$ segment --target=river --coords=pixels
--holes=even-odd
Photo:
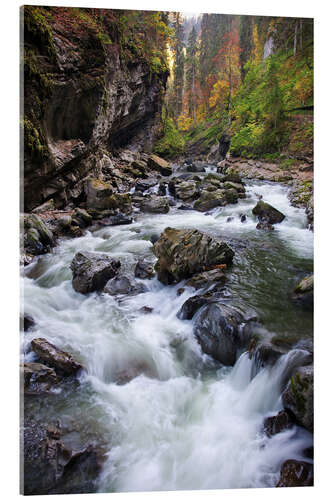
[[[74,239],[62,239],[54,250],[26,267],[22,276],[24,295],[24,311],[35,319],[37,328],[22,335],[22,356],[27,362],[35,359],[28,346],[33,337],[42,337],[74,355],[87,369],[77,386],[66,385],[55,394],[28,400],[25,411],[41,421],[59,418],[64,428],[69,430],[66,438],[74,448],[80,441],[99,444],[108,455],[98,484],[100,492],[224,488],[273,487],[278,480],[281,463],[288,458],[304,459],[301,451],[312,444],[312,435],[297,425],[268,439],[263,430],[263,419],[281,410],[280,383],[293,365],[297,350],[292,350],[271,367],[256,371],[247,353],[242,354],[234,367],[224,367],[203,353],[192,332],[193,321],[179,320],[176,315],[183,303],[196,292],[188,287],[180,296],[176,291],[184,285],[164,286],[157,279],[143,280],[149,291],[133,297],[116,297],[94,293],[82,295],[72,289],[70,264],[76,252],[84,250],[106,252],[121,260],[123,269],[132,269],[140,256],[151,256],[151,236],[160,234],[166,227],[199,229],[223,238],[236,251],[233,265],[227,273],[227,300],[255,311],[268,338],[280,336],[299,341],[312,335],[312,314],[301,310],[292,303],[289,296],[295,284],[313,269],[313,233],[307,229],[305,210],[290,206],[287,186],[263,181],[247,181],[247,198],[234,205],[215,209],[208,214],[171,208],[168,214],[137,214],[132,225],[107,227]],[[258,231],[251,211],[259,196],[285,214],[287,218],[272,231]],[[142,306],[153,307],[152,314],[143,314]],[[246,221],[241,223],[240,214],[247,215]]]

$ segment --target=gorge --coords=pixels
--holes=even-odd
[[[299,89],[304,107],[311,100],[310,77],[303,70],[309,62],[310,20],[272,18],[268,20],[243,16],[204,15],[190,20],[177,13],[43,7],[24,7],[24,162],[21,265],[22,301],[21,361],[24,413],[22,422],[24,469],[23,492],[37,494],[302,486],[313,485],[313,167],[311,130],[312,114],[287,114]],[[276,71],[289,61],[276,59],[287,53],[300,68],[295,81],[276,84]],[[203,63],[215,61],[216,76],[207,99],[203,82],[199,86],[199,71],[214,72]],[[262,103],[254,110],[257,99],[254,80],[271,103],[273,118]],[[208,58],[214,36],[218,30],[222,42]],[[281,49],[281,37],[292,31],[292,44]],[[294,23],[299,27],[294,55]],[[226,53],[232,71],[226,72]],[[244,94],[251,109],[244,110]],[[291,98],[290,85],[297,89]]]

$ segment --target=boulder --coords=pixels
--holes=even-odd
[[[286,461],[281,465],[280,478],[276,486],[277,487],[292,487],[313,486],[313,464],[308,462],[291,459]]]
[[[86,204],[87,208],[90,208],[100,210],[112,208],[110,206],[110,198],[114,191],[114,189],[111,184],[108,183],[96,178],[89,178],[86,182],[86,196],[87,194]]]
[[[180,199],[183,201],[189,201],[193,200],[199,196],[199,193],[196,182],[192,180],[187,180],[189,181],[183,181],[179,183],[176,184],[175,189],[175,194],[176,198]]]
[[[200,198],[194,203],[193,208],[196,210],[203,212],[210,210],[219,206],[225,206],[228,202],[227,203],[226,191],[221,189],[214,189],[214,191],[203,190],[201,193]]]
[[[81,364],[76,361],[70,354],[66,352],[61,350],[51,343],[44,338],[36,338],[31,341],[31,347],[32,351],[36,353],[39,358],[52,367],[57,371],[66,375],[72,375],[76,373],[83,368]]]
[[[40,363],[25,363],[21,365],[21,375],[24,382],[24,393],[27,395],[32,395],[39,394],[47,392],[58,384],[58,378],[53,368],[51,368]]]
[[[91,445],[81,445],[79,449],[73,449],[64,443],[61,429],[58,424],[42,424],[38,421],[24,421],[24,495],[87,493],[96,492],[98,488],[97,479],[101,471],[103,459],[102,454]]]
[[[167,197],[153,195],[150,197],[143,198],[140,204],[140,208],[143,212],[154,213],[165,213],[169,212],[170,207],[169,206],[169,201]]]
[[[46,224],[38,215],[35,214],[23,215],[24,237],[24,250],[28,253],[34,255],[38,255],[49,252],[54,243],[55,238],[52,231],[48,228]]]
[[[151,154],[148,159],[148,167],[158,172],[163,176],[170,176],[172,173],[172,168],[167,161],[161,158],[154,154]]]
[[[146,179],[141,179],[136,182],[135,186],[135,190],[141,192],[143,192],[157,185],[158,184],[158,180],[155,178],[148,178]]]
[[[155,275],[154,266],[152,262],[148,260],[144,259],[140,259],[137,263],[135,267],[135,272],[134,270],[135,277],[142,279],[152,279]]]
[[[305,366],[298,368],[292,376],[288,385],[282,395],[282,402],[285,410],[292,414],[298,424],[306,428],[309,432],[313,432],[313,365]]]
[[[118,272],[120,266],[120,262],[115,260],[107,254],[92,252],[77,252],[70,266],[73,273],[73,278],[72,283],[73,287],[77,292],[85,294],[95,291],[99,291],[103,289],[109,279],[113,278]]]
[[[186,300],[177,314],[177,317],[182,320],[188,320],[192,319],[196,312],[202,307],[210,303],[216,303],[219,299],[210,294],[205,294],[203,295],[195,295]]]
[[[204,172],[206,171],[204,166],[196,162],[196,163],[188,165],[186,168],[187,172],[197,173]]]
[[[314,284],[314,276],[310,275],[303,279],[296,287],[292,295],[292,300],[306,310],[313,310]]]
[[[194,326],[194,333],[204,353],[208,354],[218,361],[227,366],[232,366],[236,362],[238,349],[246,347],[250,339],[249,335],[244,333],[243,329],[239,327],[246,322],[242,314],[232,307],[228,305],[220,303],[213,303],[205,306],[200,310],[195,319]]]
[[[258,216],[259,220],[264,218],[271,224],[279,223],[283,221],[285,219],[285,215],[283,214],[278,210],[273,207],[269,204],[264,202],[265,201],[260,200],[254,208],[253,207],[252,213],[257,216]]]
[[[81,208],[77,207],[78,208],[75,208],[73,216],[76,221],[77,221],[79,226],[81,227],[85,227],[91,225],[92,223],[92,216],[85,210]]]
[[[314,225],[314,203],[313,196],[311,196],[306,206],[306,211],[309,227],[309,229],[313,231]]]
[[[125,225],[131,224],[133,221],[132,217],[129,216],[121,213],[119,213],[105,218],[99,221],[99,224],[106,226]]]
[[[224,268],[220,268],[216,267],[218,268],[199,273],[190,278],[185,284],[186,286],[190,286],[196,289],[212,287],[210,286],[215,285],[216,289],[216,285],[223,286],[226,281],[226,277],[224,273]]]
[[[264,423],[264,431],[268,437],[270,437],[283,431],[292,428],[292,423],[291,419],[289,415],[286,411],[281,411],[276,415],[265,418]]]
[[[200,231],[196,230],[166,228],[158,240],[154,245],[153,252],[158,259],[155,267],[160,281],[165,284],[169,284],[176,283],[203,271],[209,266],[216,266],[222,264],[231,264],[234,256],[234,252],[226,243]]]
[[[239,173],[230,169],[229,169],[223,178],[224,182],[230,182],[240,184],[242,185],[243,183]]]
[[[113,296],[116,295],[136,295],[147,291],[147,287],[144,284],[136,282],[133,276],[129,274],[122,274],[124,275],[119,275],[112,278],[107,282],[103,290],[103,292]]]
[[[223,187],[226,189],[233,189],[237,191],[239,193],[245,193],[245,188],[242,184],[230,181],[225,181]]]

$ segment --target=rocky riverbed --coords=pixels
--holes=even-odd
[[[234,164],[213,165],[200,162],[172,166],[156,156],[122,151],[119,166],[127,163],[130,174],[115,185],[114,170],[106,168],[102,177],[88,177],[78,206],[71,203],[57,210],[50,199],[29,214],[23,214],[22,284],[24,293],[22,320],[22,389],[25,401],[24,426],[25,493],[34,494],[256,487],[307,486],[313,483],[313,311],[313,235],[303,203],[290,203],[292,186],[274,179],[252,177]]]

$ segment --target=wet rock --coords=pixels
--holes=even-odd
[[[54,236],[52,232],[47,226],[45,222],[36,214],[23,215],[24,237],[24,249],[28,254],[37,255],[43,254],[48,252],[54,244],[55,240]]]
[[[271,231],[274,230],[274,226],[270,223],[267,217],[264,217],[260,219],[256,226],[256,229],[261,230],[267,231]]]
[[[292,300],[306,310],[313,310],[314,284],[314,279],[313,275],[310,275],[300,281],[300,282],[295,289],[292,295]]]
[[[284,462],[281,467],[280,478],[276,486],[277,487],[292,487],[313,486],[313,464],[308,462],[291,459]]]
[[[186,300],[177,314],[177,317],[182,320],[188,320],[192,319],[196,312],[203,306],[208,304],[217,302],[220,299],[209,294],[205,294],[203,295],[195,295]]]
[[[92,252],[77,252],[70,266],[73,273],[73,278],[72,283],[73,287],[77,292],[85,294],[90,292],[102,290],[109,279],[113,278],[118,272],[120,266],[120,262],[113,259],[107,254]]]
[[[282,395],[282,400],[285,410],[292,414],[298,424],[306,428],[308,431],[313,432],[313,365],[300,367],[296,371],[292,376],[288,385]]]
[[[55,387],[58,383],[58,378],[53,368],[51,368],[40,363],[24,363],[21,367],[21,374],[23,378],[24,384],[24,393],[27,395],[32,395],[44,393]]]
[[[227,366],[232,366],[236,362],[238,350],[245,347],[249,342],[249,336],[245,334],[240,326],[246,321],[243,315],[234,308],[225,304],[219,303],[215,303],[206,305],[201,309],[196,317],[194,325],[194,333],[204,353],[208,354],[218,361]]]
[[[286,411],[281,411],[276,415],[265,418],[264,423],[264,430],[267,436],[270,437],[285,430],[292,428],[292,423],[291,419],[289,415]]]
[[[233,216],[229,216],[229,218],[228,216],[226,222],[228,223],[233,221],[234,219],[234,217]]]
[[[155,267],[160,281],[165,284],[169,284],[181,281],[205,270],[209,266],[216,266],[222,264],[231,264],[233,259],[234,253],[232,249],[224,242],[197,230],[193,230],[166,228],[158,240],[154,245],[153,252],[158,259]]]
[[[196,210],[203,212],[210,210],[219,206],[225,206],[228,202],[227,203],[226,191],[221,189],[217,189],[212,191],[203,190],[199,199],[194,203],[193,208]]]
[[[187,180],[189,181],[183,181],[179,183],[176,184],[175,189],[175,194],[176,198],[180,199],[186,202],[187,201],[191,201],[198,197],[199,196],[199,192],[196,181],[191,180]]]
[[[135,267],[135,272],[134,270],[135,277],[142,279],[152,279],[155,275],[154,266],[152,262],[148,260],[144,259],[140,259],[137,263]],[[155,241],[159,240],[158,239],[158,235],[157,238]]]
[[[186,286],[190,286],[196,289],[204,288],[208,288],[214,285],[220,285],[220,287],[224,285],[226,281],[226,277],[224,273],[224,268],[218,268],[202,272],[195,275],[188,280],[185,284]]]
[[[68,375],[72,375],[76,373],[83,368],[81,364],[76,361],[70,354],[66,352],[61,350],[51,343],[44,338],[36,338],[31,341],[31,349],[36,353],[39,358],[59,372]]]
[[[240,220],[242,223],[246,222],[247,218],[248,217],[244,214],[240,214],[239,216]]]
[[[29,315],[28,314],[24,314],[23,321],[23,327],[24,331],[27,331],[34,327],[36,323],[35,322],[33,318]]]
[[[143,306],[139,311],[145,314],[149,314],[153,312],[153,308],[148,306]]]
[[[229,169],[223,178],[224,182],[230,182],[238,184],[243,185],[243,182],[238,172],[234,171],[231,169]]]
[[[283,221],[285,219],[285,215],[283,214],[278,210],[271,206],[271,205],[260,200],[254,208],[253,207],[252,213],[257,216],[258,216],[259,220],[264,219],[264,218],[271,224],[279,223]]]
[[[309,229],[313,231],[314,225],[314,202],[313,197],[312,195],[306,206],[306,211],[309,227]]]
[[[196,163],[191,164],[186,167],[187,172],[197,173],[204,172],[206,171],[205,167],[199,163],[198,162],[194,162]]]
[[[148,163],[148,167],[159,172],[162,176],[170,176],[172,173],[172,168],[167,161],[161,158],[154,154],[149,155]]]
[[[177,294],[178,296],[182,295],[185,291],[185,288],[182,287],[177,290]]]
[[[62,432],[58,425],[46,425],[36,421],[25,421],[24,430],[24,495],[51,494],[92,493],[97,491],[97,479],[101,471],[103,459],[101,452],[91,446],[83,446],[79,449],[73,449],[65,445],[62,439]]]
[[[143,192],[157,185],[158,184],[158,180],[154,178],[149,178],[145,179],[141,179],[136,182],[135,189],[136,191]]]
[[[129,274],[124,274],[116,276],[108,281],[104,287],[103,292],[113,296],[116,295],[136,295],[147,291],[147,287],[144,284],[136,282],[133,276]]]
[[[153,195],[153,196],[145,198],[143,198],[140,204],[140,208],[143,212],[154,213],[165,213],[169,212],[170,207],[169,206],[169,201],[167,197],[157,196],[158,195]]]
[[[107,226],[126,225],[127,225],[132,223],[133,221],[132,217],[129,216],[121,213],[119,213],[103,219],[99,222],[101,225]]]
[[[187,210],[192,210],[192,207],[189,205],[183,204],[177,207],[180,210],[189,211]]]
[[[245,188],[242,184],[234,182],[229,181],[225,181],[223,186],[224,186],[225,189],[233,189],[239,193],[245,193]]]

